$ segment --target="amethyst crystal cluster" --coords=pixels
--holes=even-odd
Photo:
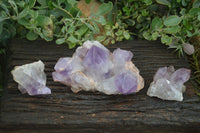
[[[168,67],[165,67],[159,68],[154,77],[154,79],[149,88],[146,95],[153,96],[166,100],[172,100],[181,101],[183,100],[183,96],[182,93],[184,92],[186,87],[184,85],[185,82],[189,80],[191,71],[190,70],[185,68],[181,68],[175,71],[174,67],[172,66]]]
[[[47,94],[51,94],[51,90],[47,87],[46,86],[46,76],[44,72],[44,66],[43,62],[40,61],[32,63],[28,64],[27,64],[20,66],[15,67],[13,71],[11,72],[14,78],[14,79],[18,84],[18,88],[24,95],[24,93],[28,93],[30,95],[36,95]]]
[[[97,91],[102,92],[109,95],[112,94],[128,94],[140,91],[144,86],[144,82],[143,78],[139,75],[139,71],[131,61],[133,54],[129,51],[123,50],[118,48],[112,53],[106,48],[97,41],[87,41],[80,47],[78,47],[76,51],[72,57],[68,57],[60,58],[56,64],[54,68],[56,70],[52,74],[54,81],[60,82],[66,85],[70,85],[72,91],[76,93],[82,90],[89,91]]]
[[[72,57],[64,57],[59,59],[54,68],[56,70],[52,74],[54,81],[62,83],[66,85],[71,86],[71,90],[76,93],[82,90],[89,91],[98,91],[109,95],[114,94],[129,94],[137,92],[141,90],[144,86],[144,79],[140,76],[139,71],[135,65],[131,61],[133,54],[129,51],[123,50],[118,48],[112,53],[106,48],[97,41],[86,41],[83,45],[77,48],[76,51]],[[185,68],[181,68],[175,71],[174,66],[166,67],[159,68],[154,77],[154,79],[149,88],[146,95],[157,97],[166,100],[170,100],[183,101],[183,93],[185,89],[184,83],[189,80],[190,76],[190,70]],[[51,94],[51,90],[46,86],[46,76],[44,72],[44,64],[40,61],[16,67],[11,71],[15,81],[19,84],[18,87],[21,93],[27,93],[30,95]]]

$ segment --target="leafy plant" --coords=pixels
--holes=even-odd
[[[193,66],[194,72],[193,79],[195,80],[197,84],[196,88],[199,88],[197,89],[197,93],[200,97],[200,51],[199,47],[200,49],[200,45],[197,50],[195,52],[190,59],[191,63],[190,61],[192,68]]]
[[[92,14],[89,18],[83,17],[82,12],[77,7],[77,0],[57,0],[59,1],[51,0],[44,0],[46,1],[38,0],[27,0],[23,1],[17,0],[16,1],[10,0],[2,0],[0,3],[0,38],[1,38],[0,42],[6,42],[6,40],[15,36],[22,38],[26,37],[29,40],[35,40],[39,37],[47,41],[51,41],[55,39],[57,44],[67,43],[70,49],[77,45],[81,45],[85,41],[89,39],[95,39],[95,34],[100,34],[100,26],[108,25],[112,24],[105,19],[104,15],[108,13],[112,10],[113,6],[112,2],[104,3],[100,6],[97,12]]]
[[[200,34],[200,9],[199,0],[195,0],[193,3],[189,0],[140,0],[142,1],[134,0],[129,0],[122,2],[118,2],[118,6],[122,8],[122,10],[118,10],[118,16],[122,19],[122,23],[124,24],[126,28],[131,29],[131,33],[130,34],[137,38],[144,38],[148,40],[155,40],[160,39],[162,43],[167,45],[171,48],[175,48],[179,55],[183,55],[183,51],[188,54],[193,54],[191,53],[194,49],[194,46],[190,44],[191,37],[195,36]]]
[[[198,35],[200,35],[200,20],[198,19],[198,15],[200,15],[200,8],[193,7],[187,11],[185,8],[182,8],[179,13],[176,14],[178,15],[173,15],[169,14],[168,16],[160,17],[156,17],[152,20],[150,28],[145,32],[143,34],[144,38],[148,40],[157,40],[157,38],[161,38],[161,42],[164,44],[169,45],[170,48],[176,48],[177,52],[178,50],[179,55],[183,55],[183,51],[187,53],[188,54],[193,54],[194,51],[194,47],[189,42],[191,37]],[[192,53],[188,51],[193,51],[193,52]]]

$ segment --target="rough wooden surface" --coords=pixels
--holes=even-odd
[[[133,61],[140,70],[146,82],[145,87],[140,93],[125,96],[119,95],[114,95],[108,96],[100,93],[82,92],[75,94],[71,92],[70,88],[58,83],[53,82],[51,75],[54,66],[56,62],[60,57],[71,56],[76,49],[70,50],[69,51],[66,45],[59,46],[53,43],[49,43],[42,41],[37,41],[31,42],[24,40],[13,40],[10,44],[10,54],[7,65],[7,87],[1,100],[0,132],[31,132],[50,132],[54,133],[59,132],[67,132],[71,133],[76,132],[84,132],[88,133],[93,132],[121,132],[125,133],[130,132],[164,132],[176,132],[178,133],[200,131],[200,102],[198,97],[194,93],[194,89],[192,88],[191,81],[187,83],[187,91],[184,95],[184,102],[166,101],[155,98],[148,97],[146,93],[153,76],[159,67],[173,65],[177,68],[184,67],[188,68],[189,66],[185,58],[179,59],[169,50],[163,45],[158,42],[136,41],[128,41],[109,46],[111,51],[118,47],[130,50],[134,53]],[[17,83],[14,82],[10,73],[14,66],[30,63],[41,59],[45,64],[45,71],[47,75],[47,86],[52,89],[52,94],[44,96],[31,96],[21,94],[17,88]]]

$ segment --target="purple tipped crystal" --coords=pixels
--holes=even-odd
[[[53,72],[52,75],[54,81],[58,81],[67,84],[65,85],[70,85],[71,83],[70,75],[71,73],[66,71],[63,71],[59,72]]]
[[[96,46],[92,46],[92,47],[87,53],[83,60],[83,64],[85,68],[86,67],[95,68],[95,69],[99,67],[103,67],[101,66],[104,65],[107,61],[109,57],[109,53],[108,51],[104,51],[104,50]]]
[[[119,48],[115,50],[114,49],[113,56],[113,62],[115,66],[115,71],[117,72],[119,70],[124,68],[126,62],[131,61],[131,60],[133,56],[132,52],[125,50],[123,50]]]
[[[124,62],[131,61],[131,60],[133,56],[132,52],[125,50],[123,50],[119,48],[115,50],[114,49],[113,56],[114,60],[123,61]]]
[[[115,85],[119,92],[123,94],[129,94],[135,92],[136,92],[138,84],[137,79],[137,77],[127,72],[128,73],[123,73],[116,76],[115,81]]]
[[[55,70],[52,74],[54,81],[60,82],[67,85],[70,85],[73,92],[76,93],[82,90],[89,91],[99,91],[109,95],[114,94],[128,94],[140,91],[144,86],[144,82],[143,78],[139,75],[139,71],[131,61],[133,54],[129,51],[118,49],[113,52],[113,54],[105,47],[96,41],[86,41],[82,46],[78,47],[76,51],[71,58],[62,58],[56,63]]]
[[[71,58],[67,57],[63,58],[60,58],[56,64],[54,68],[56,71],[61,71],[65,70],[65,72],[67,68],[67,71],[71,71],[72,69],[71,65],[70,67]]]
[[[181,68],[177,70],[171,75],[170,81],[174,84],[178,84],[182,85],[187,81],[189,80],[190,76],[191,70],[185,68]]]
[[[151,84],[147,92],[147,95],[152,96],[154,96],[163,99],[167,100],[171,100],[182,101],[183,99],[183,95],[181,94],[185,91],[185,87],[183,84],[187,81],[189,80],[190,76],[190,70],[185,68],[181,68],[175,71],[173,66],[169,66],[171,67],[165,67],[159,68],[154,77],[154,81]]]
[[[95,80],[103,80],[103,75],[106,75],[106,73],[110,73],[109,72],[112,67],[112,65],[110,59],[110,55],[109,51],[102,48],[94,45],[94,46],[91,47],[88,51],[86,55],[83,59],[83,65],[86,70],[86,72],[88,76],[93,78]]]

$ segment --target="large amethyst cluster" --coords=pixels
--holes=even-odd
[[[52,73],[54,81],[60,82],[66,85],[70,85],[72,91],[76,93],[82,90],[89,91],[97,91],[102,92],[109,95],[112,94],[129,94],[137,92],[141,90],[144,86],[144,82],[143,78],[139,75],[139,71],[131,61],[133,54],[129,51],[123,50],[118,48],[112,53],[106,48],[97,41],[87,41],[80,47],[78,47],[76,51],[72,57],[64,57],[59,59],[54,68],[55,72]]]

